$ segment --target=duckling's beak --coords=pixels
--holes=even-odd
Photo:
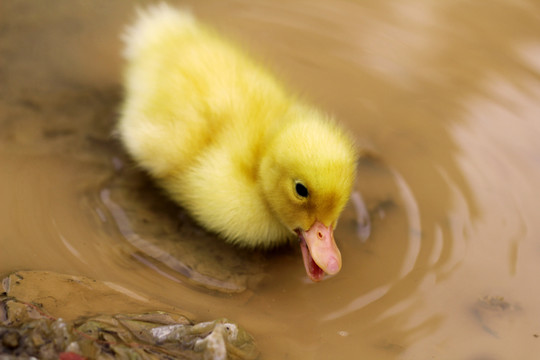
[[[332,225],[327,227],[319,221],[315,221],[309,230],[305,231],[304,230],[298,231],[299,235],[305,268],[308,275],[315,282],[322,280],[325,273],[332,275],[340,271],[342,262],[340,252],[334,240]]]

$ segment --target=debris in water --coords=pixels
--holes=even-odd
[[[0,354],[9,358],[30,358],[71,360],[94,359],[169,359],[173,358],[226,360],[231,359],[256,359],[259,354],[252,337],[238,325],[226,319],[195,323],[183,315],[169,312],[158,311],[149,313],[84,316],[68,321],[49,315],[43,305],[36,302],[40,297],[31,301],[24,301],[14,296],[21,292],[21,286],[32,287],[32,283],[25,284],[23,278],[37,278],[21,271],[10,275],[2,281],[3,291],[0,287]],[[98,295],[99,282],[81,277],[74,277],[47,272],[42,272],[49,277],[58,277],[62,281],[69,277],[76,291],[87,290],[87,297]],[[124,295],[111,292],[110,297]],[[81,314],[85,313],[84,304],[80,310]]]

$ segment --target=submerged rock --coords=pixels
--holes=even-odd
[[[236,323],[225,319],[196,323],[184,315],[169,310],[140,313],[128,313],[76,316],[73,309],[63,309],[62,304],[78,305],[79,314],[88,314],[92,301],[76,304],[64,296],[71,285],[72,291],[77,293],[76,299],[83,298],[91,299],[97,296],[106,296],[108,302],[125,301],[127,310],[137,307],[133,300],[97,281],[82,277],[64,275],[48,272],[14,272],[3,279],[0,297],[0,359],[23,358],[56,359],[73,360],[86,358],[90,359],[213,359],[217,360],[236,359],[256,359],[259,354],[252,337]],[[49,289],[50,293],[45,295],[44,289]],[[65,320],[58,315],[67,315]]]

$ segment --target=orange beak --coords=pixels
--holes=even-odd
[[[300,239],[303,258],[306,271],[311,280],[316,282],[322,280],[325,273],[332,275],[336,274],[340,271],[342,262],[340,252],[334,240],[332,226],[327,227],[319,221],[315,221],[309,230],[305,231],[299,231],[299,235]]]

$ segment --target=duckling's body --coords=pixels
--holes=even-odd
[[[209,29],[197,23],[190,14],[162,5],[141,13],[139,21],[127,31],[125,55],[129,63],[126,74],[126,97],[118,130],[128,151],[141,166],[146,169],[173,198],[190,212],[200,224],[230,241],[246,247],[270,247],[287,241],[297,232],[305,237],[314,224],[321,224],[331,237],[323,247],[324,259],[317,261],[317,249],[311,250],[316,263],[328,273],[337,273],[341,265],[341,257],[333,239],[332,230],[350,194],[354,175],[355,154],[351,140],[321,113],[303,104],[288,92],[265,70]],[[309,275],[316,281],[323,275]]]

